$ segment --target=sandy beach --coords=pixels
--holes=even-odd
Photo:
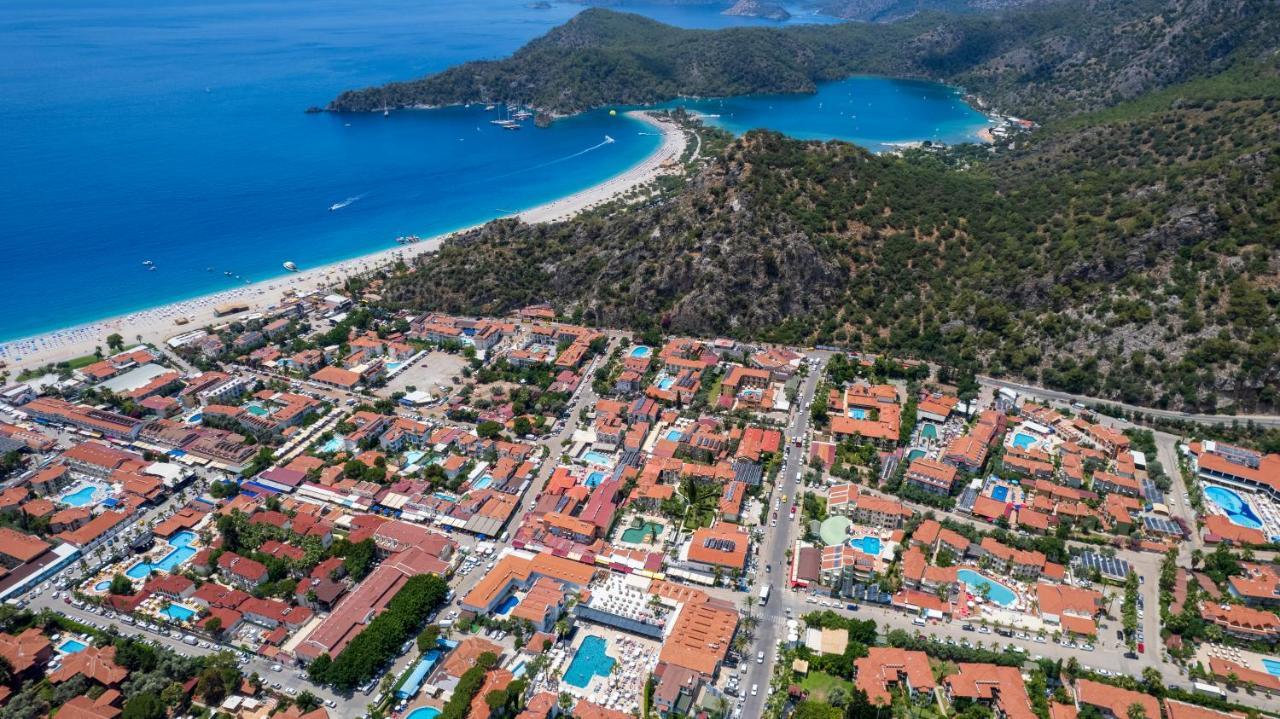
[[[282,300],[290,290],[300,295],[337,285],[348,275],[366,272],[397,260],[406,260],[438,248],[446,239],[475,228],[471,227],[454,232],[424,239],[414,244],[399,246],[333,264],[307,269],[243,287],[0,344],[0,359],[13,376],[24,369],[33,368],[90,354],[98,347],[106,348],[106,337],[114,332],[122,335],[127,345],[139,341],[159,345],[170,337],[227,320],[215,317],[213,308],[228,302],[247,303],[250,313],[264,311]],[[682,131],[643,112],[633,111],[628,116],[649,124],[663,137],[657,150],[638,164],[606,181],[560,199],[520,212],[516,216],[528,223],[561,221],[647,182],[661,174],[668,162],[677,162],[684,151],[686,140]],[[175,324],[179,318],[187,318],[187,324]]]

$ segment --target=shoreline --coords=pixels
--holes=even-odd
[[[106,349],[106,337],[114,332],[123,336],[126,347],[139,341],[159,346],[172,336],[233,320],[239,316],[265,311],[267,307],[281,303],[289,289],[300,295],[335,285],[347,276],[367,272],[383,265],[435,251],[445,241],[497,219],[516,218],[530,224],[562,221],[662,175],[668,161],[679,161],[686,144],[685,132],[638,109],[624,114],[655,129],[663,136],[658,148],[640,162],[602,182],[557,199],[516,213],[497,216],[481,223],[420,240],[413,244],[393,247],[298,272],[284,274],[240,288],[213,293],[14,340],[0,342],[0,359],[13,377],[21,371],[92,354],[96,346]],[[249,305],[245,312],[218,318],[214,314],[215,306],[232,301]],[[180,325],[174,322],[181,317],[189,321]]]

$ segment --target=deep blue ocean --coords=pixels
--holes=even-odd
[[[233,287],[284,273],[280,263],[290,259],[302,269],[394,246],[397,235],[435,235],[540,204],[598,183],[644,158],[659,141],[636,122],[601,111],[559,121],[549,129],[502,130],[485,121],[492,118],[479,107],[364,115],[303,114],[307,106],[324,104],[343,89],[420,76],[467,60],[502,57],[583,9],[579,4],[556,4],[549,10],[528,9],[525,0],[407,1],[263,0],[252,2],[188,0],[13,0],[0,5],[0,137],[0,256],[7,309],[0,317],[1,341]],[[858,96],[874,98],[855,126],[819,120],[807,103],[835,104],[849,89],[837,82],[811,98],[726,99],[731,112],[711,108],[731,130],[765,125],[803,137],[841,137],[866,144],[933,137],[931,128],[974,119],[950,89],[872,78],[856,79]],[[630,5],[626,9],[689,28],[772,22],[720,16],[715,8]],[[875,122],[877,104],[888,98],[897,103],[888,126]],[[884,93],[911,86],[906,100]],[[792,22],[830,21],[799,15]]]

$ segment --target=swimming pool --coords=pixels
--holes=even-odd
[[[622,532],[621,537],[622,541],[634,544],[642,543],[650,535],[657,536],[663,531],[663,525],[655,522],[647,522],[640,527],[632,527],[627,529]]]
[[[434,719],[440,715],[441,711],[433,707],[419,707],[407,715],[406,719]]]
[[[100,592],[106,592],[110,587],[111,582],[109,580],[101,581],[94,585],[94,590]]]
[[[479,490],[487,488],[493,481],[493,476],[485,474],[472,483],[472,489]]]
[[[260,417],[264,417],[269,415],[270,411],[262,405],[254,403],[245,405],[245,410],[252,415]]]
[[[196,611],[180,604],[168,603],[161,612],[161,613],[173,620],[179,622],[185,622],[196,616]]]
[[[1034,436],[1020,432],[1014,434],[1013,442],[1014,446],[1020,449],[1025,450],[1036,444],[1037,440]]]
[[[993,602],[1002,606],[1010,606],[1016,599],[1016,594],[1008,587],[998,582],[991,580],[976,572],[966,569],[959,569],[957,573],[957,579],[966,585],[972,594],[981,596],[982,585],[989,586],[988,599]]]
[[[580,688],[586,688],[595,676],[608,676],[616,661],[606,654],[606,640],[596,635],[588,635],[583,641],[563,677],[564,681],[573,686]]]
[[[140,561],[125,572],[128,577],[134,579],[143,579],[149,576],[153,571],[170,572],[177,566],[188,560],[196,553],[196,549],[191,546],[196,537],[195,533],[188,530],[183,530],[176,533],[166,541],[174,548],[155,564]]]
[[[586,462],[597,465],[607,467],[611,467],[613,463],[612,459],[608,456],[595,450],[591,450],[583,454],[581,458]]]
[[[332,453],[342,451],[345,447],[344,438],[335,436],[331,438],[320,447],[319,451],[323,453]]]
[[[85,483],[76,490],[63,495],[58,498],[59,502],[71,507],[81,507],[93,502],[96,495],[101,488],[92,484]]]
[[[869,536],[850,539],[848,543],[850,546],[866,554],[873,556],[879,556],[882,548],[882,544],[880,538]]]
[[[681,441],[683,438],[683,433],[679,430],[673,429],[666,432],[665,438],[670,441],[677,442]]]
[[[1280,660],[1269,658],[1263,658],[1262,662],[1267,672],[1273,676],[1280,677]]]
[[[937,430],[937,426],[931,423],[925,423],[921,430],[921,435],[928,439],[936,439],[938,435]]]
[[[635,358],[642,358],[649,357],[652,352],[651,347],[640,345],[631,349],[630,353],[630,357]]]
[[[1251,529],[1263,529],[1263,523],[1249,503],[1233,490],[1215,485],[1206,485],[1203,490],[1204,496],[1225,513],[1229,521],[1235,525]]]
[[[87,648],[87,644],[75,639],[67,639],[60,644],[57,649],[58,652],[64,654],[72,654],[80,652]]]
[[[661,377],[657,382],[657,386],[662,390],[668,390],[674,385],[675,379],[674,377]]]
[[[850,408],[847,413],[850,418],[862,420],[867,418],[867,410],[860,408]]]
[[[424,654],[408,678],[396,692],[397,698],[406,699],[416,695],[426,677],[441,657],[441,651],[431,650]],[[422,709],[432,709],[427,706]]]
[[[926,451],[922,449],[911,449],[907,455],[907,461],[912,461],[920,458],[926,456]]]
[[[418,450],[413,450],[405,454],[405,465],[410,466],[419,463],[426,455],[426,453]]]
[[[494,610],[495,613],[501,615],[506,615],[519,604],[519,600],[516,596],[512,595],[503,600]]]
[[[395,362],[388,362],[385,366],[388,372],[394,372],[404,365],[405,362],[397,361]]]
[[[1007,498],[1009,492],[1009,488],[1003,485],[998,485],[993,488],[991,494],[992,499],[1003,503]]]
[[[593,489],[599,486],[604,481],[606,474],[600,471],[594,471],[589,474],[584,483],[589,488]]]

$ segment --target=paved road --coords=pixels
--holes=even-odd
[[[122,635],[143,637],[180,654],[190,656],[205,656],[228,648],[220,645],[208,647],[190,646],[182,643],[181,637],[171,637],[163,633],[148,631],[113,618],[93,613],[87,609],[79,609],[52,598],[51,593],[45,593],[32,600],[32,609],[50,609],[82,623],[95,623],[103,627],[114,625]],[[298,677],[295,670],[285,669],[279,673],[272,670],[273,663],[261,657],[254,656],[241,668],[246,676],[256,672],[269,687],[278,682],[282,691],[293,689],[295,693],[305,690],[326,701],[333,701],[337,706],[329,710],[338,716],[353,717],[366,712],[369,698],[359,693],[348,699],[313,684],[307,679]]]
[[[760,564],[773,567],[771,571],[758,574],[757,587],[766,582],[772,586],[772,598],[764,607],[751,610],[761,615],[755,643],[743,661],[749,663],[746,677],[741,684],[744,717],[762,717],[769,679],[772,675],[778,641],[785,638],[786,626],[785,601],[774,601],[785,593],[786,553],[795,537],[795,530],[802,518],[802,512],[798,512],[795,521],[788,520],[787,506],[778,510],[778,527],[762,527],[765,534],[757,553]],[[812,400],[825,366],[825,355],[810,355],[819,356],[824,365],[811,369],[798,394],[784,438],[790,451],[779,473],[773,493],[765,500],[772,506],[775,499],[785,495],[797,503],[798,479],[804,465],[804,449],[793,446],[795,438],[803,440],[807,433],[810,415],[807,409]],[[754,656],[760,651],[765,652],[765,661],[759,664]],[[750,695],[751,685],[758,685],[759,693],[754,697]]]
[[[1179,411],[1151,408],[1053,390],[980,375],[977,379],[980,384],[992,387],[1012,389],[1024,395],[1067,402],[1078,402],[1088,405],[1101,404],[1118,407],[1130,412],[1138,412],[1160,418],[1208,425],[1252,422],[1261,426],[1276,427],[1280,426],[1280,416],[1272,415],[1216,415],[1184,413]]]

